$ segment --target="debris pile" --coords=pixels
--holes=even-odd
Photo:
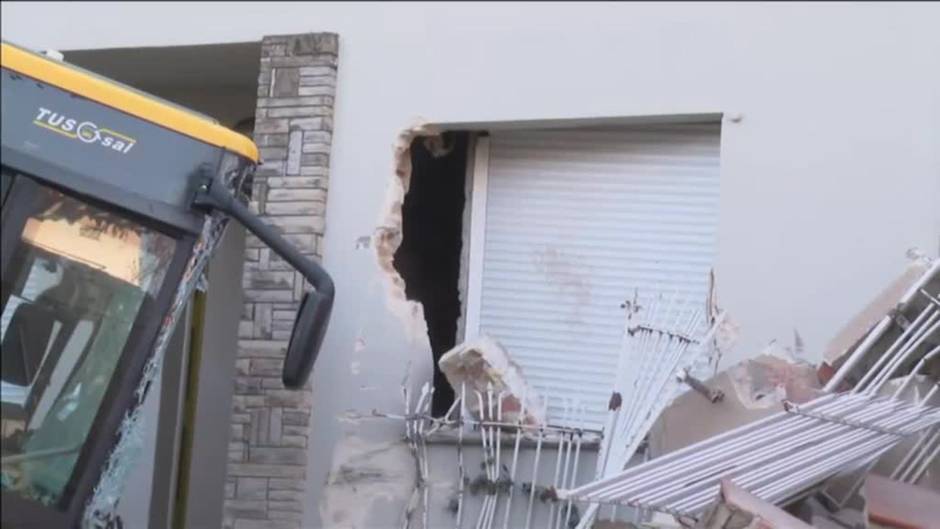
[[[940,352],[940,261],[915,263],[839,333],[828,348],[824,364],[818,369],[766,355],[745,362],[703,383],[704,391],[683,395],[661,415],[649,438],[652,460],[571,489],[558,491],[558,498],[591,504],[612,504],[633,508],[641,520],[653,512],[671,514],[680,525],[715,528],[732,527],[800,527],[794,523],[767,521],[781,513],[776,505],[826,513],[826,519],[846,528],[854,526],[847,519],[865,507],[867,499],[857,495],[862,484],[883,484],[888,477],[872,473],[880,462],[899,449],[904,452],[889,475],[898,480],[892,488],[913,487],[940,471],[935,468],[940,447],[940,383],[937,379]],[[867,497],[868,511],[861,518],[861,524],[884,523],[891,516],[878,517],[877,504]],[[891,521],[890,527],[940,528],[940,515],[925,525]],[[739,487],[746,496],[749,509],[728,498],[729,487]],[[727,525],[731,519],[748,510],[750,516]],[[925,504],[906,511],[930,510]],[[703,398],[703,393],[731,398]],[[809,515],[800,524],[813,523]],[[925,497],[912,492],[908,498]]]
[[[783,505],[804,495],[807,491],[845,468],[853,468],[881,455],[903,438],[940,425],[940,408],[908,403],[892,398],[876,398],[854,393],[826,395],[804,405],[789,405],[781,412],[628,469],[616,475],[566,491],[559,491],[559,498],[626,505],[644,510],[670,513],[681,520],[698,520],[718,496],[721,480],[729,479],[764,501]]]
[[[637,310],[637,303],[628,303],[623,346],[618,379],[611,398],[608,415],[596,468],[598,478],[615,475],[624,469],[635,455],[661,411],[677,394],[683,382],[696,386],[697,381],[689,371],[705,363],[712,352],[711,343],[725,318],[725,313],[718,313],[710,325],[706,324],[704,309],[683,310],[687,303],[672,297],[666,299],[654,298],[644,310]],[[598,515],[598,504],[588,505],[578,525],[579,529],[589,527]],[[710,400],[716,400],[717,393],[710,393]],[[708,388],[700,387],[702,391],[709,393]]]
[[[451,503],[457,529],[473,516],[476,529],[501,527],[585,529],[589,527],[731,529],[862,529],[893,528],[940,529],[940,307],[940,260],[918,260],[835,335],[818,367],[802,359],[802,341],[797,333],[793,349],[771,344],[758,355],[708,377],[702,368],[713,364],[729,324],[722,310],[660,295],[624,304],[626,311],[618,370],[605,424],[598,430],[558,425],[546,412],[547,404],[526,381],[519,366],[495,339],[484,336],[458,346],[440,358],[439,365],[458,397],[444,417],[430,417],[428,403],[434,388],[426,387],[413,405],[406,394],[405,416],[377,415],[403,420],[421,476],[416,492],[427,528],[429,471],[428,440],[445,435],[456,441],[457,480]],[[472,447],[480,454],[478,465],[469,462]]]
[[[648,439],[649,455],[654,458],[770,415],[780,410],[783,402],[805,403],[821,395],[821,385],[817,376],[815,367],[807,363],[787,358],[786,352],[774,345],[770,345],[757,357],[745,360],[721,372],[703,383],[709,388],[724,395],[720,403],[714,403],[695,392],[687,392],[677,397],[660,415],[650,431]]]

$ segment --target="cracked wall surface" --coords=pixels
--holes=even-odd
[[[376,502],[384,504],[394,509],[405,503],[411,491],[409,486],[415,480],[415,469],[412,457],[406,444],[396,440],[380,443],[372,442],[350,433],[341,443],[337,444],[331,458],[332,465],[323,496],[319,504],[321,519],[325,527],[340,529],[369,528]]]

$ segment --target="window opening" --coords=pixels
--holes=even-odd
[[[462,311],[458,285],[462,242],[462,231],[469,136],[467,132],[447,132],[438,137],[417,137],[410,148],[412,167],[410,185],[402,207],[402,241],[394,256],[394,266],[405,282],[405,292],[408,299],[420,302],[423,306],[434,365],[434,398],[431,412],[436,416],[443,415],[453,402],[455,394],[437,365],[438,358],[456,345],[458,320]]]

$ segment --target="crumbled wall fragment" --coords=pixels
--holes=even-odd
[[[780,411],[784,400],[800,403],[808,401],[818,395],[820,386],[813,366],[788,360],[784,357],[785,353],[775,346],[769,346],[761,355],[741,362],[719,373],[705,382],[708,387],[724,393],[725,397],[719,402],[711,402],[695,392],[689,391],[677,397],[671,405],[665,409],[648,434],[650,455],[657,457]]]
[[[721,482],[721,493],[722,501],[710,511],[701,527],[708,529],[813,529],[813,527],[786,512],[778,507],[755,496],[726,479]]]
[[[783,401],[804,402],[812,399],[820,389],[820,386],[815,367],[807,363],[785,359],[777,351],[774,345],[770,345],[759,357],[746,360],[729,369],[728,374],[731,379],[736,397],[743,406],[752,409],[774,408],[776,410]]]
[[[740,338],[741,330],[740,325],[724,310],[719,306],[717,288],[717,279],[715,270],[711,269],[709,273],[708,293],[706,300],[706,308],[710,324],[718,320],[719,315],[724,314],[719,323],[713,338],[714,346],[714,351],[710,359],[714,374],[719,370],[723,356],[734,348]]]
[[[508,353],[498,342],[487,336],[482,336],[476,339],[459,345],[441,357],[438,364],[448,381],[460,395],[462,385],[467,391],[466,405],[477,418],[487,418],[485,414],[481,415],[478,402],[470,396],[473,391],[481,392],[484,396],[490,388],[497,395],[502,394],[502,414],[503,422],[512,423],[522,420],[523,424],[538,425],[545,423],[544,409],[541,400],[534,389],[525,382],[521,367],[512,360]],[[524,416],[520,416],[524,406]]]

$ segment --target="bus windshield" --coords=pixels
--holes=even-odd
[[[20,204],[18,218],[11,222],[5,214],[3,230],[16,229],[19,237],[3,252],[13,251],[4,257],[0,335],[2,346],[2,376],[0,380],[0,400],[2,404],[2,490],[49,505],[60,503],[84,445],[92,434],[92,426],[121,359],[132,345],[133,333],[143,306],[154,303],[178,244],[174,238],[141,225],[127,218],[32,182],[39,189],[27,207]],[[4,203],[5,211],[13,205]]]

